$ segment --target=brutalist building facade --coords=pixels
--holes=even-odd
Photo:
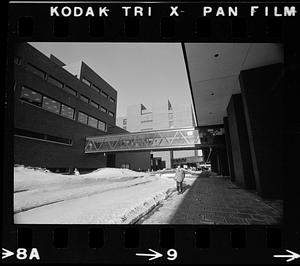
[[[108,157],[104,154],[84,154],[85,137],[125,131],[115,126],[115,121],[117,98],[117,91],[113,88],[87,65],[83,62],[67,66],[53,55],[49,58],[27,43],[20,43],[15,46],[14,72],[14,164],[51,168],[71,169],[75,168],[93,168],[106,167]]]

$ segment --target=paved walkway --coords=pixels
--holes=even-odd
[[[141,224],[265,224],[278,224],[281,222],[282,210],[282,201],[264,200],[254,192],[245,190],[238,187],[227,178],[223,177],[215,177],[205,178],[186,178],[184,182],[184,193],[180,195],[175,191],[161,204],[150,213],[141,219],[138,223]]]

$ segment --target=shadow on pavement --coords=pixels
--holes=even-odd
[[[170,219],[169,222],[171,224],[175,224],[182,223],[180,224],[186,223],[190,223],[187,218],[189,210],[197,210],[197,206],[198,204],[197,199],[197,195],[199,188],[200,183],[200,179],[206,179],[206,177],[197,177],[193,183],[192,185],[187,184],[187,185],[183,184],[183,194],[180,196],[184,197],[174,214]],[[200,209],[199,212],[200,214]]]
[[[187,190],[191,188],[192,186],[188,184],[187,185],[183,185],[183,193]]]

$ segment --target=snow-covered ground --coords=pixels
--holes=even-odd
[[[131,223],[138,217],[164,199],[169,193],[175,189],[175,182],[172,178],[162,175],[152,175],[148,173],[135,172],[127,169],[109,168],[105,168],[99,169],[91,173],[77,176],[71,176],[46,172],[42,169],[32,169],[19,166],[14,168],[14,217],[15,223],[22,224],[66,224],[64,223],[73,224],[103,223],[107,224],[116,223]]]

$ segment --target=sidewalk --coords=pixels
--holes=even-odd
[[[282,210],[282,201],[264,200],[253,192],[242,189],[233,184],[228,178],[220,177],[212,177],[208,178],[185,179],[185,184],[184,193],[180,195],[173,193],[161,204],[150,213],[137,222],[143,224],[265,224],[278,224],[281,222]]]

